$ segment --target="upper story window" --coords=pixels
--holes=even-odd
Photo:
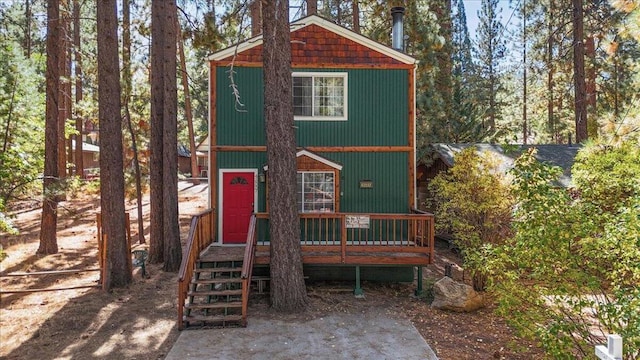
[[[295,120],[347,120],[347,73],[333,73],[321,72],[319,73],[293,73],[293,108]]]

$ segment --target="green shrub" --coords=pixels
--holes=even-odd
[[[571,197],[569,191],[552,186],[560,173],[559,169],[540,164],[534,157],[535,152],[531,151],[518,158],[514,170],[514,192],[517,202],[514,214],[514,236],[503,244],[487,250],[485,260],[491,278],[490,289],[496,295],[499,311],[522,335],[538,339],[551,357],[560,359],[593,356],[593,344],[605,342],[604,334],[618,333],[623,337],[625,359],[633,359],[640,356],[640,249],[640,200],[635,181],[640,178],[637,150],[625,145],[617,148],[586,146],[577,158],[573,173],[577,196]]]
[[[430,190],[433,195],[432,205],[435,209],[437,230],[441,232],[449,232],[454,238],[455,243],[460,249],[463,256],[465,268],[472,272],[475,290],[484,290],[485,286],[484,262],[481,254],[486,244],[501,244],[511,233],[510,225],[512,206],[512,198],[507,184],[503,176],[498,170],[497,160],[488,153],[478,153],[475,148],[467,148],[454,156],[454,166],[447,171],[437,175],[430,184]]]

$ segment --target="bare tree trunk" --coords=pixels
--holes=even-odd
[[[253,0],[250,5],[251,29],[251,37],[259,35],[262,31],[262,4],[261,0]]]
[[[164,218],[163,195],[163,126],[164,92],[163,59],[164,33],[161,25],[163,21],[161,8],[165,6],[165,1],[154,1],[152,5],[151,69],[151,110],[150,159],[149,169],[150,175],[150,237],[149,260],[153,263],[160,263],[164,261],[164,245],[163,224]]]
[[[122,75],[124,88],[123,91],[123,103],[125,120],[131,139],[131,144],[133,155],[133,163],[135,174],[135,179],[138,222],[138,239],[140,244],[145,243],[142,195],[141,174],[138,153],[137,142],[136,140],[137,136],[133,128],[129,105],[132,89],[131,54],[131,35],[130,4],[130,0],[122,0],[123,7],[122,11],[123,17],[123,66]]]
[[[25,30],[25,36],[24,51],[25,57],[29,59],[31,56],[32,38],[31,33],[31,29],[32,19],[33,15],[31,9],[31,0],[25,0],[25,17],[26,21]]]
[[[586,72],[586,84],[585,84],[588,118],[588,137],[593,138],[597,137],[598,126],[596,120],[597,112],[597,95],[596,72],[596,63],[595,41],[593,35],[591,35],[586,38],[585,49],[585,54],[589,61]]]
[[[307,6],[307,15],[313,15],[317,14],[317,0],[306,0]]]
[[[527,144],[528,134],[527,109],[527,56],[527,33],[526,22],[527,18],[526,9],[526,0],[523,0],[522,8],[523,10],[523,144]]]
[[[359,1],[357,0],[352,0],[352,9],[353,15],[352,13],[353,19],[353,31],[357,33],[360,33],[360,18]]]
[[[123,287],[129,284],[132,279],[130,250],[128,244],[125,231],[124,186],[123,164],[120,87],[117,31],[118,25],[116,0],[102,0],[97,2],[98,73],[99,124],[101,131],[101,148],[100,165],[101,179],[100,183],[103,232],[107,238],[106,274],[104,288]]]
[[[553,21],[555,13],[555,9],[554,0],[550,0],[549,9],[547,16],[548,26],[548,38],[547,61],[548,76],[547,81],[547,93],[548,129],[553,142],[558,142],[558,138],[555,127],[554,102],[554,77],[555,65],[553,61],[553,50],[554,44],[553,35],[554,37]]]
[[[162,239],[162,258],[164,262],[163,271],[178,271],[181,262],[182,254],[178,218],[177,185],[177,106],[176,61],[177,52],[176,45],[176,37],[177,9],[175,0],[152,1],[152,138],[152,166],[161,164],[162,168],[152,178],[152,242]],[[154,227],[153,212],[159,205],[162,209],[162,229],[155,227],[155,231],[162,230],[154,233]],[[159,261],[157,248],[149,254],[154,256],[154,260]],[[159,124],[162,132],[158,132]],[[159,187],[161,192],[157,193]]]
[[[60,75],[59,81],[58,102],[59,106],[58,117],[58,174],[61,179],[66,177],[67,166],[66,168],[67,159],[66,155],[65,124],[70,115],[66,112],[68,108],[67,103],[70,99],[70,95],[67,91],[68,76],[67,71],[67,61],[69,44],[68,37],[68,17],[66,5],[66,0],[60,0],[60,35],[61,33],[58,63]],[[60,200],[64,198],[63,192],[60,192]]]
[[[78,0],[74,0],[73,5],[73,12],[74,32],[73,36],[75,61],[75,100],[76,104],[75,119],[75,123],[77,134],[75,137],[76,146],[75,153],[75,163],[76,175],[82,178],[84,173],[83,150],[83,141],[82,137],[83,129],[83,118],[79,111],[77,105],[83,100],[82,71],[81,41],[80,30],[80,4]]]
[[[576,143],[581,143],[588,139],[587,124],[587,113],[586,108],[587,102],[586,95],[585,72],[584,30],[583,0],[572,0],[573,10],[573,45],[574,81],[575,97],[574,102],[576,134]]]
[[[296,198],[296,162],[295,158],[296,146],[292,108],[291,50],[288,11],[288,0],[276,0],[263,3],[263,31],[264,37],[263,58],[265,121],[269,174],[268,178],[270,219],[270,232],[271,244],[270,248],[271,304],[274,309],[285,312],[303,310],[308,302],[304,280],[299,233],[299,222]]]
[[[165,41],[163,61],[164,73],[164,104],[163,119],[164,123],[163,144],[163,202],[165,207],[163,226],[163,233],[165,237],[164,250],[165,259],[163,269],[167,272],[178,272],[181,263],[182,255],[178,214],[178,197],[177,134],[177,75],[176,70],[177,46],[176,42],[177,30],[177,8],[175,0],[166,0],[165,27]]]
[[[39,247],[37,251],[38,254],[53,254],[58,252],[57,239],[57,208],[58,202],[56,194],[56,188],[59,180],[58,153],[58,125],[60,74],[60,68],[59,64],[61,31],[59,1],[55,0],[49,0],[47,4],[47,33],[46,46],[47,50],[46,81],[45,148],[45,160],[43,186],[43,201]]]
[[[198,178],[200,175],[198,171],[197,158],[193,120],[190,93],[186,63],[182,34],[180,29],[179,22],[177,22],[177,31],[178,37],[177,37],[180,61],[182,85],[183,87],[185,102],[185,114],[187,122],[188,132],[189,136],[190,156],[192,183],[197,186],[200,182]]]
[[[8,110],[6,118],[6,124],[4,136],[2,149],[2,153],[6,152],[11,141],[11,136],[12,120],[15,102],[15,97],[17,89],[17,85],[18,77],[15,77],[13,83],[11,92],[12,92]],[[3,163],[0,157],[0,168],[2,168]]]

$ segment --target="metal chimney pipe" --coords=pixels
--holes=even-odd
[[[392,48],[400,51],[404,51],[404,44],[403,21],[403,16],[405,11],[405,7],[392,7],[391,12],[393,21],[392,34]]]

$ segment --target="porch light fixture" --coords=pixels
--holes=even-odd
[[[258,176],[258,179],[260,183],[264,183],[266,180],[266,176],[264,172],[260,172]]]

